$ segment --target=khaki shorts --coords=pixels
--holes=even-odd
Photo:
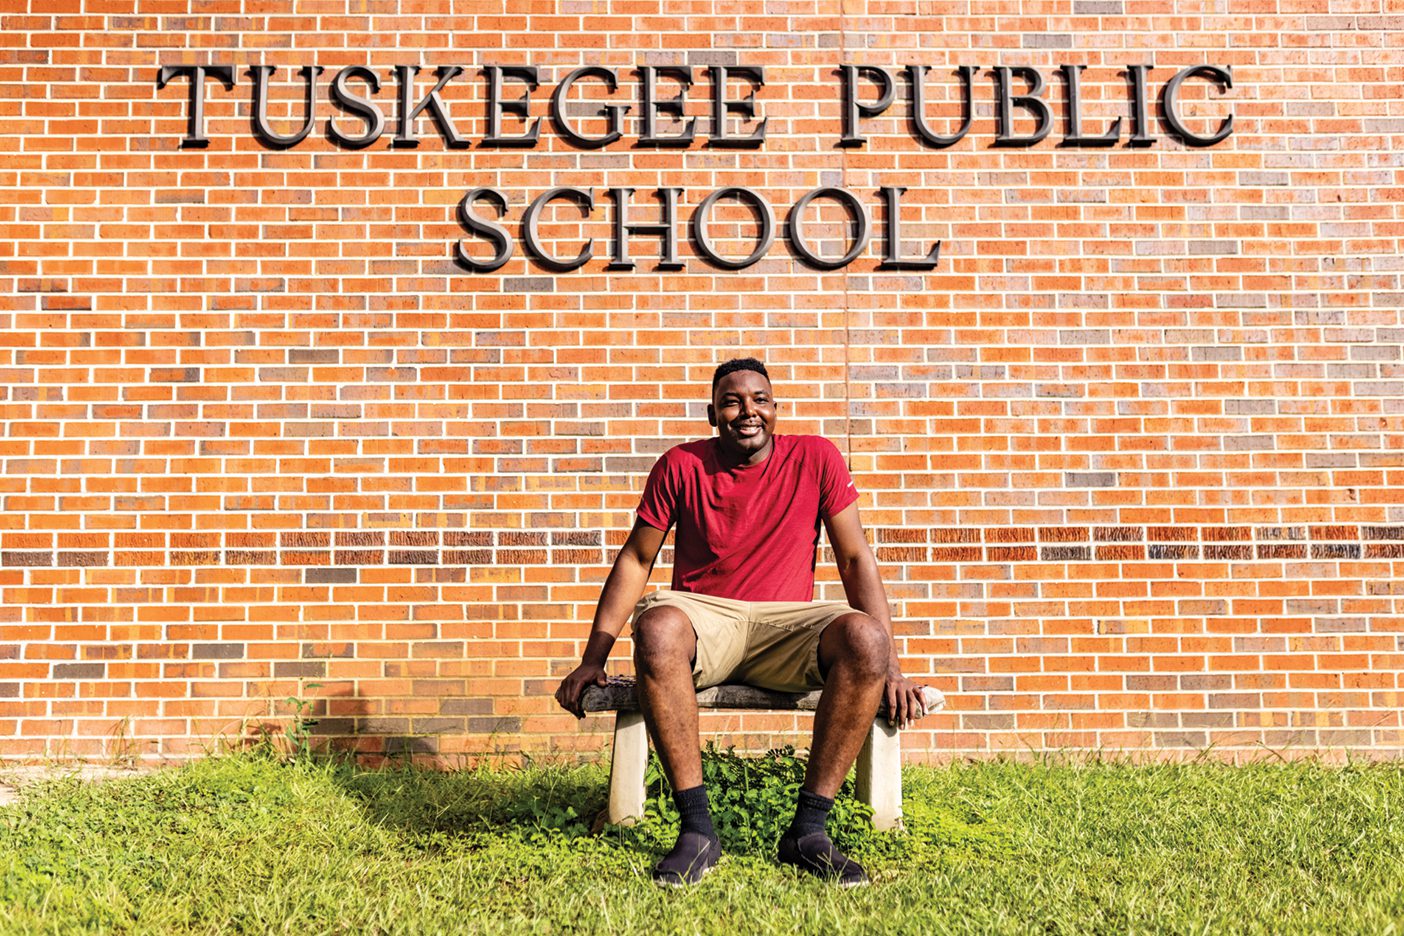
[[[634,622],[646,611],[659,606],[675,607],[688,616],[698,640],[692,673],[695,687],[701,689],[727,682],[738,682],[778,691],[801,692],[823,687],[818,658],[819,639],[824,628],[837,619],[856,610],[842,602],[750,602],[695,593],[661,590],[646,594],[635,607]]]

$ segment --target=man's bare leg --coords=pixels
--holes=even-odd
[[[827,627],[820,638],[819,661],[826,680],[815,718],[814,735],[807,770],[794,821],[779,843],[779,860],[848,886],[867,883],[867,876],[862,867],[836,850],[823,827],[836,794],[868,735],[884,690],[891,641],[882,625],[870,616],[857,612],[837,619]]]
[[[721,849],[711,822],[706,792],[702,779],[697,705],[692,676],[692,661],[696,646],[696,636],[688,616],[676,608],[657,607],[645,612],[636,623],[633,634],[639,702],[646,723],[673,789],[681,820],[679,835],[673,850],[659,862],[652,875],[659,884],[679,886],[697,883],[718,861]]]
[[[882,698],[890,652],[889,639],[881,624],[865,614],[855,613],[838,618],[823,631],[819,647],[819,662],[825,681],[814,721],[814,731],[804,788],[820,796],[831,798],[835,795],[864,744]]]
[[[656,607],[642,614],[633,629],[634,654],[639,702],[649,732],[668,778],[674,789],[688,789],[702,784],[698,710],[692,678],[692,661],[696,646],[696,637],[686,613],[671,607]]]

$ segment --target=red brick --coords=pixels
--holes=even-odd
[[[737,24],[734,17],[690,17],[683,33],[654,7],[623,7],[589,21],[513,1],[492,15],[279,17],[191,15],[163,32],[149,12],[7,19],[32,42],[9,56],[41,96],[11,81],[0,98],[24,138],[6,168],[0,274],[7,292],[0,409],[0,707],[0,757],[102,756],[120,719],[147,756],[190,757],[244,716],[275,719],[275,697],[320,693],[334,748],[437,765],[492,750],[598,756],[608,720],[576,721],[551,707],[550,690],[580,652],[608,564],[626,536],[646,471],[669,444],[704,435],[709,370],[731,354],[763,354],[777,377],[784,431],[827,434],[847,454],[911,673],[948,690],[950,708],[903,740],[912,760],[1067,747],[1250,759],[1267,747],[1334,746],[1398,756],[1404,479],[1397,462],[1402,342],[1399,187],[1377,156],[1404,148],[1386,63],[1404,51],[1392,18],[1297,22],[1234,0],[1226,18],[1164,17],[1111,0],[1076,0],[1057,23],[983,16],[874,18],[811,4]],[[418,148],[339,150],[326,139],[326,74],[313,136],[281,151],[248,135],[248,83],[207,89],[208,148],[181,148],[187,84],[154,87],[154,65],[188,59],[278,64],[272,95],[285,131],[301,106],[288,69],[365,51],[386,79],[378,100],[393,122],[391,65],[474,61],[541,65],[534,118],[566,69],[600,61],[620,70],[626,138],[599,151],[573,150],[547,121],[536,149],[485,147],[481,79],[466,73],[443,96],[471,147],[449,150],[423,120]],[[910,132],[904,101],[864,124],[865,147],[839,148],[835,33],[868,65],[932,63],[927,110],[940,133],[960,119],[946,60],[992,68],[1005,38],[1050,81],[1059,63],[1082,63],[1088,126],[1103,127],[1125,108],[1124,65],[1152,61],[1150,95],[1182,64],[1233,64],[1231,92],[1187,81],[1182,106],[1196,128],[1233,109],[1236,130],[1221,145],[1187,149],[1151,114],[1154,147],[1059,148],[1065,104],[1050,93],[1056,132],[1035,147],[997,148],[987,81],[968,137],[946,149],[925,148]],[[825,185],[850,188],[867,207],[877,239],[849,266],[829,273],[799,266],[780,239],[756,267],[733,273],[700,264],[682,228],[709,191],[753,185],[783,218],[800,194]],[[687,114],[708,120],[708,63],[764,64],[768,142],[760,150],[637,147],[637,65],[667,61],[695,66]],[[658,271],[656,238],[634,237],[635,270],[608,270],[609,187],[634,187],[633,215],[652,220],[658,186],[679,186],[681,272]],[[507,193],[515,256],[498,272],[473,276],[454,264],[458,199],[482,179]],[[542,213],[541,232],[561,256],[593,237],[596,257],[576,272],[555,273],[526,258],[516,232],[527,203],[549,187],[592,188],[596,212],[559,205]],[[902,225],[913,242],[943,244],[935,271],[880,270],[883,185],[904,185]],[[729,714],[706,723],[744,746],[798,740],[806,725],[792,716]],[[730,253],[747,251],[749,218],[719,204],[711,234]],[[1312,47],[1311,128],[1281,83]],[[834,253],[845,219],[816,202],[810,228]],[[821,597],[844,597],[826,546],[819,567]],[[611,669],[629,671],[627,637]],[[667,583],[670,546],[652,580]]]

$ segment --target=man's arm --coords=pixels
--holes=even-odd
[[[637,520],[628,538],[618,553],[603,587],[593,619],[591,631],[580,665],[563,680],[556,693],[558,703],[578,718],[585,717],[581,702],[586,686],[606,684],[604,667],[610,652],[630,614],[643,592],[657,556],[667,534],[641,520]]]
[[[879,621],[889,634],[890,656],[885,691],[890,721],[904,727],[924,713],[921,688],[901,675],[888,603],[875,558],[864,534],[858,512],[857,503],[853,503],[825,521],[825,526],[844,588],[848,604]]]

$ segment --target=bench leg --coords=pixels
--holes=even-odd
[[[610,777],[608,822],[616,824],[631,824],[643,817],[645,809],[644,777],[648,758],[648,737],[642,714],[638,712],[619,712],[616,716]]]
[[[901,751],[899,731],[881,718],[875,720],[857,760],[856,784],[858,797],[872,808],[874,828],[881,830],[900,829],[902,825]]]

